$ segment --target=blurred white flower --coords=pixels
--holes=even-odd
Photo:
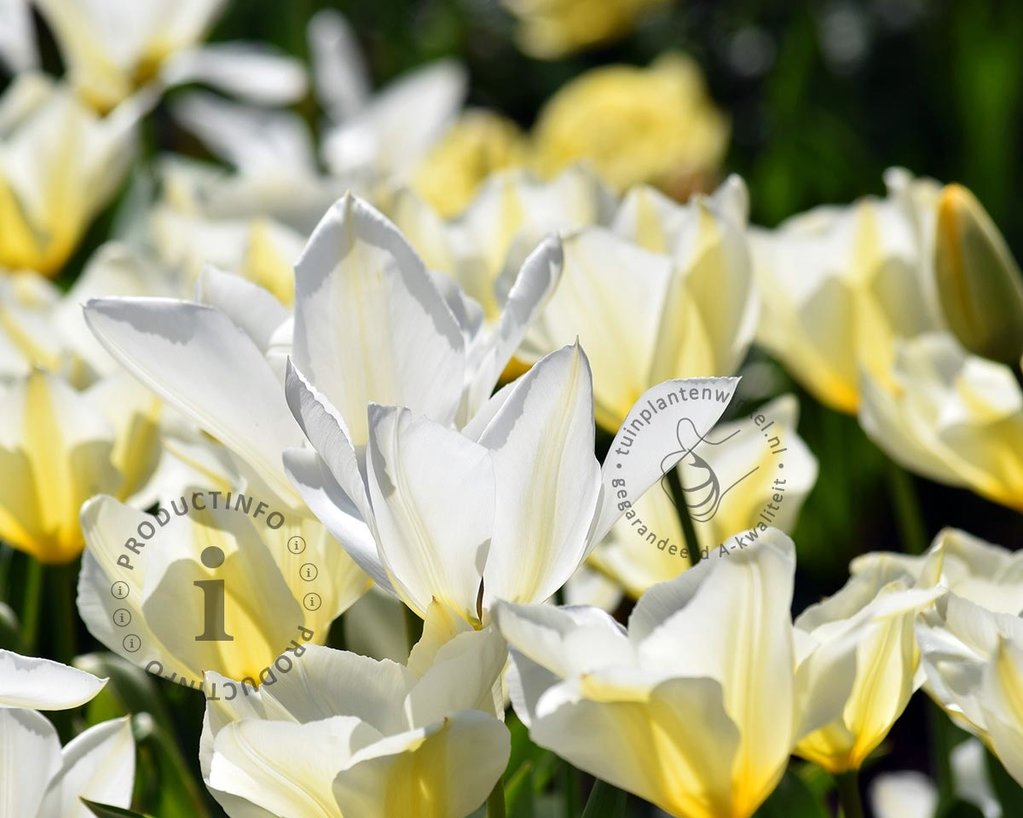
[[[123,179],[133,157],[136,125],[142,110],[135,102],[125,103],[103,119],[82,104],[69,89],[33,72],[19,74],[0,98],[0,268],[31,270],[48,275],[58,274],[96,214],[107,204]]]
[[[1023,553],[992,544],[958,529],[947,528],[940,531],[925,554],[917,556],[887,552],[873,552],[856,557],[849,566],[853,576],[873,570],[878,561],[898,563],[900,568],[919,581],[925,571],[940,570],[938,583],[958,596],[993,611],[1015,615],[1023,611]]]
[[[142,3],[108,0],[80,3],[69,0],[37,0],[37,5],[56,36],[72,84],[84,99],[100,111],[107,111],[149,83],[165,86],[200,80],[268,104],[289,103],[304,95],[307,79],[297,61],[257,46],[231,43],[200,47],[200,43],[226,4],[224,0],[152,0]]]
[[[884,198],[867,197],[845,207],[823,206],[790,218],[773,231],[755,230],[750,234],[754,265],[764,304],[756,337],[818,400],[840,411],[854,413],[860,404],[860,370],[880,379],[886,378],[895,354],[894,341],[943,327],[932,267],[934,213],[939,187],[928,179],[913,179],[903,171],[891,170],[885,176],[889,194]]]

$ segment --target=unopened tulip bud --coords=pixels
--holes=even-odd
[[[945,187],[939,199],[935,256],[935,271],[941,305],[951,329],[966,348],[976,354],[1005,363],[1015,363],[1023,352],[1023,277],[1004,239],[986,211],[969,190],[959,185],[952,184]]]

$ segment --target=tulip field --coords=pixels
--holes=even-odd
[[[804,5],[692,0],[0,0],[0,818],[1019,818],[1023,812],[1023,218],[1016,192],[1023,181],[1023,5],[849,0]]]

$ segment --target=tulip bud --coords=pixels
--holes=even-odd
[[[1023,277],[1004,239],[986,211],[968,189],[952,183],[944,188],[939,199],[935,255],[935,271],[940,301],[950,328],[968,350],[984,357],[1006,363],[1017,363],[1023,351]]]

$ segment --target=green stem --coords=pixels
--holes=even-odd
[[[683,534],[689,550],[690,564],[694,566],[701,560],[701,552],[697,533],[690,512],[677,468],[673,468],[667,475],[668,483],[672,493]]]
[[[952,725],[944,711],[932,701],[928,701],[928,715],[932,741],[931,745],[934,751],[934,770],[938,793],[938,807],[942,807],[954,800],[953,775],[951,764],[950,755],[953,748]]]
[[[53,605],[54,643],[56,658],[61,662],[70,663],[77,653],[77,619],[75,602],[77,571],[77,562],[67,565],[52,566],[49,571],[50,599]]]
[[[37,647],[43,574],[44,569],[42,563],[28,556],[26,565],[25,588],[20,618],[22,626],[21,630],[22,634],[23,650],[30,655],[35,655]]]
[[[582,818],[622,818],[625,814],[628,794],[600,779],[596,779],[585,808],[582,814]]]
[[[858,771],[853,770],[836,776],[837,789],[841,808],[841,814],[843,818],[865,818],[859,788],[859,778]]]
[[[567,762],[561,762],[561,775],[563,791],[564,818],[576,818],[580,813],[579,792],[580,782],[579,771],[573,766]]]
[[[909,554],[921,554],[926,550],[927,544],[926,529],[913,477],[896,463],[889,461],[888,476],[893,499],[900,538],[904,548]]]
[[[487,818],[505,818],[506,813],[505,802],[505,796],[503,782],[503,778],[499,778],[494,787],[487,801]]]

